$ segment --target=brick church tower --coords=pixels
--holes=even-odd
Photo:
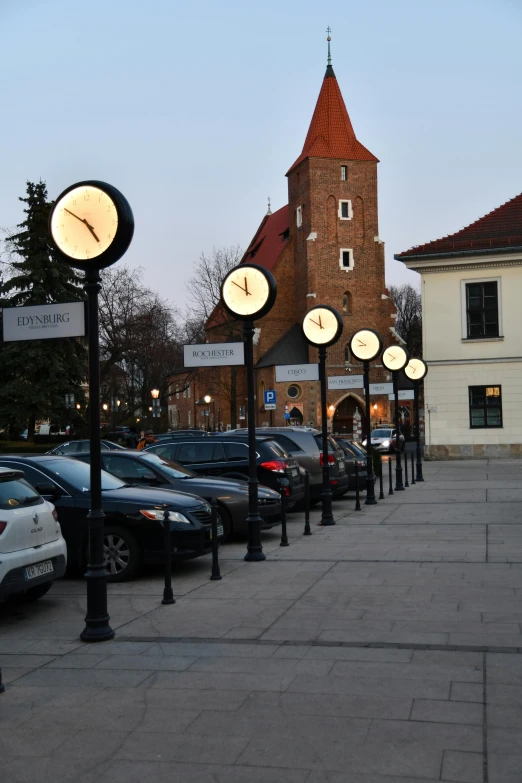
[[[301,333],[300,323],[307,309],[317,304],[330,304],[343,315],[344,331],[339,343],[328,348],[327,369],[329,376],[361,375],[362,367],[354,364],[346,348],[350,334],[364,326],[377,329],[383,337],[385,346],[400,339],[394,334],[395,310],[385,286],[384,246],[378,233],[377,158],[357,140],[331,62],[328,42],[328,65],[302,151],[287,173],[289,204],[273,213],[269,207],[242,260],[257,263],[273,272],[278,286],[278,297],[273,310],[259,322],[255,351],[257,390],[257,425],[286,423],[284,413],[290,413],[293,423],[320,424],[319,383],[314,381],[276,382],[277,365],[317,363],[317,351],[309,347]],[[335,431],[351,432],[355,421],[366,415],[362,389],[335,389],[328,392],[329,427]],[[224,312],[217,308],[207,324],[207,339],[211,342],[223,341]],[[391,421],[388,395],[372,398],[371,422]],[[277,411],[264,411],[263,390],[277,390]],[[373,364],[372,382],[389,381],[383,368]],[[227,401],[216,400],[224,429],[227,424]],[[244,404],[245,391],[242,373],[237,385],[238,406]],[[212,377],[199,379],[200,388],[212,386]],[[195,389],[192,400],[206,392]],[[195,409],[191,421],[198,421]]]

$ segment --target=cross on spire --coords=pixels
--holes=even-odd
[[[331,56],[330,47],[331,35],[330,37],[331,31],[331,27],[330,29],[329,25],[326,31],[327,32],[328,50],[328,56],[327,65],[331,67]]]

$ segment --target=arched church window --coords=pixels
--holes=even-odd
[[[343,313],[348,315],[352,315],[352,296],[350,292],[346,291],[343,296]]]

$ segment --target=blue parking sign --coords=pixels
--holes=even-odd
[[[264,390],[264,404],[265,410],[276,410],[276,390]]]

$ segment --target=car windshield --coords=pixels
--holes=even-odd
[[[0,510],[11,510],[25,506],[37,505],[44,500],[24,478],[0,481]]]
[[[60,477],[79,492],[86,492],[90,491],[90,465],[73,459],[64,459],[59,459],[42,461],[40,464],[48,470],[53,478],[59,483]],[[127,485],[114,476],[102,470],[101,473],[102,490],[110,490],[119,489]]]
[[[378,429],[380,430],[376,430],[372,431],[371,435],[372,439],[377,438],[388,438],[392,437],[392,430],[390,429]]]
[[[195,477],[198,475],[187,468],[181,466],[165,458],[153,453],[148,452],[142,454],[141,458],[161,468],[163,472],[176,479],[183,479]]]

